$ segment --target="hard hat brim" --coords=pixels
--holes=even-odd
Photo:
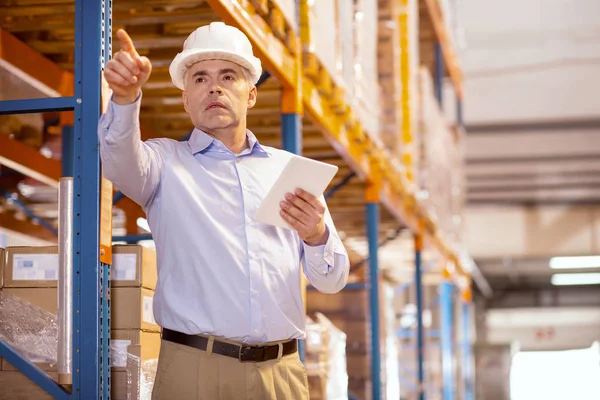
[[[180,89],[184,91],[184,80],[185,72],[195,63],[206,60],[224,60],[233,62],[247,69],[250,73],[250,78],[255,85],[258,81],[262,72],[261,63],[259,59],[254,56],[252,62],[236,53],[221,50],[199,49],[188,49],[177,54],[170,65],[169,70],[173,84]]]

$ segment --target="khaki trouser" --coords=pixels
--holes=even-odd
[[[258,363],[250,362],[243,362],[231,357],[213,354],[184,345],[162,340],[156,376],[153,389],[152,400],[283,400],[309,400],[308,383],[305,369],[299,358],[298,352],[273,360]]]

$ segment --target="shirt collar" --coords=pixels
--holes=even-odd
[[[188,144],[193,153],[193,154],[206,152],[210,147],[216,143],[222,143],[204,132],[204,131],[194,128],[189,140],[188,139]],[[255,152],[269,156],[271,155],[271,151],[261,145],[255,135],[249,130],[247,130],[247,137],[249,145],[249,150],[247,149],[242,152],[251,154]]]

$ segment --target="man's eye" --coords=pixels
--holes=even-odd
[[[199,78],[196,79],[196,83],[204,82],[204,78],[199,77]]]
[[[227,75],[223,78],[226,80],[233,80],[233,76],[229,75]]]

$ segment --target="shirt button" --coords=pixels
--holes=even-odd
[[[258,329],[256,328],[252,331],[254,331],[254,333],[258,333]]]
[[[254,290],[251,290],[252,295],[255,296],[258,294],[258,291],[253,289]]]
[[[248,216],[246,216],[246,220],[247,224],[251,224],[252,223],[252,219]]]

